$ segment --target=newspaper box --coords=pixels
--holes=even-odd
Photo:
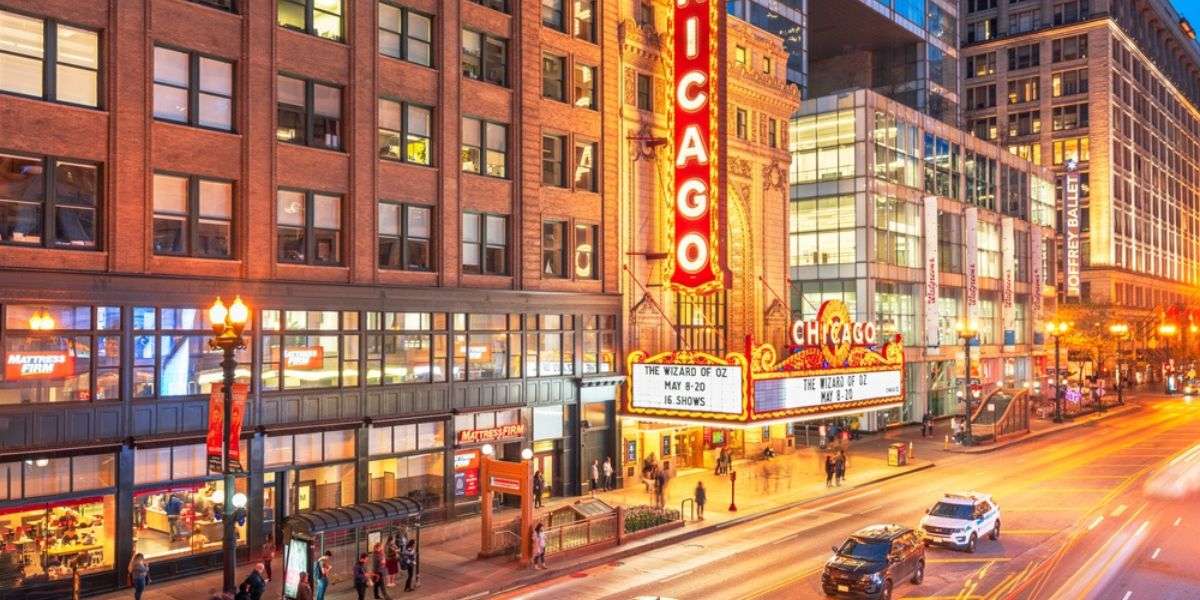
[[[888,466],[903,466],[907,464],[907,444],[903,443],[894,443],[889,446],[888,457]]]

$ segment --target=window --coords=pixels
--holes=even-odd
[[[575,229],[573,266],[576,279],[599,279],[598,263],[599,249],[598,245],[599,231],[599,226],[590,224],[576,224]]]
[[[1088,68],[1074,70],[1054,73],[1052,77],[1052,96],[1057,97],[1066,96],[1088,92]]]
[[[541,0],[541,19],[544,26],[560,31],[564,30],[564,13],[564,0]]]
[[[1008,89],[1008,105],[1037,101],[1040,95],[1040,77],[1032,77],[1018,80],[1010,80],[1007,85]]]
[[[462,120],[463,137],[461,154],[463,171],[477,173],[495,177],[507,177],[507,125],[498,124],[464,116]]]
[[[93,164],[61,159],[0,154],[0,244],[31,245],[54,248],[93,250],[98,247],[99,167]]]
[[[966,98],[967,110],[976,110],[994,107],[996,103],[995,85],[990,84],[966,89]]]
[[[464,272],[503,275],[508,275],[507,248],[508,216],[468,212],[464,212],[462,216],[463,229],[462,234],[462,264]]]
[[[341,88],[281,75],[277,75],[278,104],[277,109],[277,140],[314,147],[341,150]]]
[[[366,353],[366,381],[368,385],[385,385],[409,383],[446,381],[448,356],[447,319],[445,313],[389,312],[368,312],[367,317],[367,327],[368,331]]]
[[[176,255],[212,258],[232,258],[232,221],[233,183],[192,176],[181,176],[155,173],[154,178],[154,253],[161,255]]]
[[[378,209],[378,263],[381,268],[421,271],[430,271],[433,267],[431,251],[432,227],[432,207],[380,201]]]
[[[566,137],[558,135],[542,135],[542,184],[560,187],[566,187],[565,172],[565,153]]]
[[[1053,107],[1053,130],[1058,131],[1072,129],[1089,126],[1088,104],[1074,104],[1072,105]]]
[[[325,388],[332,387],[356,387],[359,381],[360,357],[359,313],[354,311],[297,311],[263,310],[262,315],[262,360],[261,385],[263,390]]]
[[[566,101],[566,58],[543,53],[542,60],[542,96],[548,98],[559,101]]]
[[[996,8],[997,4],[997,0],[967,0],[966,5],[968,13],[992,9]]]
[[[920,332],[917,326],[918,289],[916,285],[885,282],[876,283],[875,304],[875,319],[878,324],[881,338],[886,339],[899,334],[908,343],[917,344]]]
[[[968,129],[976,138],[987,140],[996,140],[998,137],[997,118],[993,116],[981,118],[968,119]]]
[[[99,89],[99,36],[97,32],[65,25],[55,22],[0,10],[0,86],[0,90],[41,99],[93,107],[98,107]]]
[[[590,142],[576,141],[575,145],[573,185],[575,190],[598,191],[598,179],[596,169],[596,160],[598,156],[597,142]]]
[[[379,157],[387,159],[399,160],[415,164],[428,165],[432,164],[432,109],[425,107],[381,98],[378,105],[379,115]]]
[[[963,233],[963,216],[954,213],[939,211],[938,216],[938,249],[939,271],[953,273],[962,273],[964,248]]]
[[[726,293],[722,291],[703,296],[685,293],[676,293],[675,312],[677,325],[676,348],[681,349],[706,352],[717,355],[723,355],[726,349]]]
[[[1001,277],[1000,266],[1001,249],[1000,244],[1000,228],[998,223],[979,221],[977,225],[977,245],[978,275],[982,277],[997,278]]]
[[[748,50],[744,47],[739,45],[735,47],[735,64],[743,69],[747,68],[748,62]]]
[[[1034,142],[1029,144],[1020,144],[1008,145],[1007,149],[1010,153],[1035,164],[1042,164],[1041,159],[1041,143]]]
[[[637,74],[636,79],[636,104],[638,109],[646,111],[653,111],[654,107],[652,86],[652,79],[650,75],[642,74]]]
[[[1041,132],[1040,111],[1026,111],[1017,113],[1009,113],[1008,118],[1008,135],[1011,137],[1038,134]]]
[[[772,148],[778,148],[778,121],[771,117],[768,121],[768,146]]]
[[[996,55],[994,51],[982,54],[976,55],[966,57],[966,61],[965,78],[969,79],[994,75],[996,71]]]
[[[1053,145],[1053,165],[1060,165],[1072,160],[1079,162],[1086,162],[1090,160],[1089,145],[1089,141],[1087,137],[1079,137],[1059,140],[1054,140]]]
[[[582,373],[587,374],[612,372],[616,370],[616,318],[611,315],[591,315],[584,318],[584,330],[582,340]]]
[[[501,12],[507,13],[508,9],[506,0],[470,0],[475,3]]]
[[[654,12],[654,7],[652,2],[644,0],[638,2],[636,9],[636,20],[637,24],[643,27],[647,27],[653,29],[655,25]]]
[[[771,57],[767,56],[762,56],[762,72],[765,74],[772,75],[773,67]]]
[[[924,188],[927,193],[931,193],[950,198],[958,198],[959,182],[961,171],[961,153],[960,146],[944,138],[927,132],[924,136],[924,151],[925,177]]]
[[[526,334],[525,349],[526,354],[525,373],[527,377],[573,375],[574,371],[575,344],[574,335],[574,319],[572,315],[545,314],[529,316],[527,322],[530,332]],[[535,435],[538,426],[535,420]]]
[[[542,274],[544,278],[567,278],[565,265],[566,261],[566,244],[567,222],[563,221],[543,221],[542,228]]]
[[[381,54],[426,66],[432,66],[433,23],[431,17],[408,9],[392,5],[385,2],[379,2],[379,50]]]
[[[95,400],[119,401],[119,373],[121,362],[121,337],[108,330],[120,328],[120,308],[83,306],[7,304],[0,339],[0,358],[6,365],[5,373],[0,373],[0,405],[63,402],[87,402]],[[32,317],[44,310],[54,321],[54,331],[34,330]],[[53,360],[54,368],[49,372],[41,370],[30,372],[24,366],[45,363]]]
[[[573,33],[576,38],[590,42],[596,42],[596,37],[595,23],[596,19],[596,0],[574,0],[573,7]]]
[[[343,11],[342,0],[277,0],[278,25],[309,34],[332,40],[343,41],[342,21]]]
[[[277,238],[279,262],[319,265],[337,265],[341,263],[341,196],[312,192],[280,189],[277,193]]]
[[[1032,31],[1036,29],[1040,26],[1040,17],[1041,13],[1040,9],[1034,9],[1010,14],[1008,19],[1009,35],[1013,35]]]
[[[1087,57],[1087,34],[1080,34],[1082,35],[1073,36],[1052,41],[1052,62],[1057,62],[1073,60]]]
[[[997,161],[985,155],[968,150],[965,155],[964,168],[965,202],[991,210],[996,210],[997,168]]]
[[[841,110],[794,119],[789,129],[788,147],[792,152],[792,160],[789,169],[789,180],[793,183],[805,183],[820,180],[832,180],[855,176],[857,170],[855,136],[855,110]]]
[[[443,451],[436,451],[414,455],[372,460],[368,463],[369,491],[368,500],[375,501],[399,497],[405,497],[418,501],[424,510],[439,510],[443,505],[445,472]],[[442,423],[420,423],[421,427],[436,425],[440,428]]]
[[[193,125],[225,130],[232,130],[233,106],[233,63],[198,55],[156,46],[154,50],[154,116],[160,119]]]
[[[790,267],[833,264],[853,264],[856,260],[856,239],[855,234],[856,218],[855,197],[851,195],[797,199],[789,203],[788,227],[789,239],[788,257]]]
[[[744,109],[738,108],[736,111],[736,134],[738,138],[744,140],[748,138],[748,112]]]
[[[1090,16],[1089,0],[1074,0],[1072,1],[1054,5],[1053,25],[1057,26],[1067,24],[1086,19]]]
[[[574,63],[574,89],[573,100],[576,107],[595,110],[597,108],[596,87],[596,67],[578,63]]]
[[[140,398],[186,396],[210,393],[222,380],[221,353],[211,349],[207,343],[212,334],[206,311],[194,308],[173,308],[133,307],[132,321],[135,332],[133,340],[133,395]],[[248,384],[250,380],[250,349],[240,349],[235,354],[239,367],[235,372],[235,380]]]
[[[874,205],[876,258],[880,263],[912,268],[920,268],[922,256],[920,252],[921,234],[921,205],[911,202],[907,202],[900,198],[881,195],[876,195]]]
[[[996,17],[992,17],[976,21],[968,22],[967,27],[967,43],[981,42],[995,38],[997,30],[997,21]]]
[[[507,86],[507,40],[464,29],[462,33],[462,69],[464,77],[484,81],[502,86]]]
[[[921,158],[921,137],[917,127],[892,113],[875,110],[873,128],[875,147],[873,169],[876,177],[912,188],[917,188],[921,186],[920,162]],[[851,127],[843,132],[842,140],[853,141],[854,135]],[[852,158],[853,146],[849,146],[850,152]]]
[[[1035,43],[1016,47],[1008,49],[1008,70],[1012,71],[1022,69],[1035,67],[1040,65],[1040,44]]]
[[[453,336],[453,379],[457,381],[468,380],[489,380],[521,377],[521,315],[487,314],[469,314],[456,313],[453,320],[456,335]]]

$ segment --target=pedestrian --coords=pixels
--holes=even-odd
[[[183,501],[175,494],[171,494],[165,506],[164,511],[166,513],[168,521],[168,528],[170,531],[170,541],[174,542],[177,538],[181,536],[180,520],[183,507]]]
[[[666,472],[660,468],[656,468],[655,481],[656,505],[660,508],[665,508],[665,487],[667,480]]]
[[[603,472],[605,489],[610,491],[615,489],[614,470],[612,465],[611,456],[608,456],[605,461],[602,468]]]
[[[416,573],[417,561],[416,540],[409,540],[402,551],[401,560],[401,566],[406,572],[406,578],[404,591],[409,592],[414,591],[414,578]]]
[[[837,486],[840,486],[845,477],[846,463],[846,456],[844,450],[840,451],[835,461],[835,475]]]
[[[543,529],[543,525],[540,521],[534,528],[532,535],[533,569],[546,569],[545,561],[546,545],[546,537]]]
[[[385,558],[385,554],[382,542],[376,542],[372,549],[371,556],[371,576],[373,591],[373,598],[380,600],[390,600],[390,595],[387,590],[386,586],[387,574]]]
[[[357,600],[366,600],[366,592],[369,582],[369,577],[367,569],[368,553],[362,553],[359,558],[354,567],[353,574],[353,583],[357,596]]]
[[[234,600],[251,600],[251,594],[249,585],[247,583],[243,582],[239,587],[237,592],[234,597]]]
[[[261,553],[260,558],[265,568],[265,578],[268,583],[273,578],[272,563],[276,552],[276,548],[273,536],[268,536],[261,549]]]
[[[704,509],[707,498],[706,490],[701,480],[697,485],[694,494],[694,500],[697,508],[697,512],[699,520],[704,520]]]
[[[297,591],[296,600],[314,600],[313,590],[309,582],[309,575],[305,572],[301,572],[299,576],[299,581]]]
[[[827,487],[832,487],[832,483],[836,467],[834,459],[831,454],[826,454],[825,459],[825,468],[826,480],[825,482]]]
[[[315,584],[315,600],[324,600],[329,581],[330,575],[333,569],[332,557],[333,555],[331,550],[326,550],[322,556],[316,561],[316,570],[314,574]]]
[[[260,562],[255,565],[254,569],[246,578],[241,585],[248,586],[249,592],[250,600],[260,600],[265,592],[266,588],[266,582],[264,576],[265,569],[264,564]]]
[[[597,485],[600,480],[600,468],[598,459],[594,459],[591,469],[591,473],[590,488],[593,495],[597,488]]]
[[[827,428],[825,424],[821,424],[818,428],[818,435],[820,442],[820,448],[824,449],[827,444]]]
[[[541,470],[540,469],[535,472],[532,484],[534,499],[534,505],[536,509],[542,507],[542,495],[545,483]]]
[[[953,440],[955,444],[959,444],[959,422],[957,416],[952,416],[950,423],[951,435]]]
[[[143,594],[146,587],[150,581],[149,570],[149,565],[142,553],[136,553],[128,565],[129,583],[134,589],[134,600],[141,600]]]
[[[927,411],[922,417],[921,426],[921,434],[922,438],[928,437],[930,429],[930,415]]]
[[[393,535],[389,535],[384,546],[385,563],[387,572],[386,587],[393,587],[395,584],[395,580],[399,570],[399,553],[400,549]]]

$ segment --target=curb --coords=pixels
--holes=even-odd
[[[1073,429],[1110,418],[1142,410],[1142,405],[1127,405],[1117,410],[1108,411],[1101,416],[1097,416],[1086,420],[1073,420],[1068,423],[1033,433],[998,444],[979,447],[975,450],[940,450],[944,453],[968,455],[986,454]]]
[[[510,585],[498,590],[489,590],[466,596],[468,598],[478,598],[510,592],[514,590],[575,572],[592,568],[691,539],[757,520],[827,498],[933,468],[937,464],[930,462],[905,471],[888,475],[866,482],[844,488],[843,490],[780,505],[758,512],[741,516],[725,522],[687,530],[677,535],[657,540],[635,547],[629,547],[602,557],[596,557],[556,569],[551,569],[515,579]]]

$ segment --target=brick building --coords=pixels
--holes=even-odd
[[[237,376],[252,385],[242,437],[253,457],[237,488],[248,495],[249,519],[238,527],[241,548],[257,548],[289,514],[403,495],[422,501],[428,520],[473,513],[478,506],[475,461],[481,440],[492,440],[504,458],[531,447],[553,494],[578,492],[584,458],[611,452],[619,347],[618,174],[617,9],[616,3],[398,0],[130,0],[99,2],[0,0],[0,304],[0,351],[6,358],[51,355],[67,367],[45,376],[7,369],[0,381],[0,525],[8,550],[0,567],[0,596],[69,584],[68,559],[80,561],[85,591],[124,586],[124,566],[135,551],[147,554],[159,579],[220,564],[213,499],[223,484],[205,472],[203,443],[209,391],[220,381],[219,356],[207,351],[204,306],[239,294],[254,309]]]

